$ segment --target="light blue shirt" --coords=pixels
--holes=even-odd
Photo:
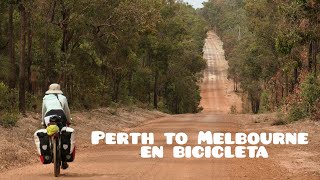
[[[44,96],[42,106],[42,124],[44,121],[45,114],[51,110],[63,110],[65,114],[68,121],[71,122],[70,110],[69,109],[67,99],[64,95],[60,94],[59,94],[57,99],[57,96],[54,94],[49,94]]]

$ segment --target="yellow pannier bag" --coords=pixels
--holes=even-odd
[[[59,132],[59,127],[56,125],[50,125],[45,129],[47,130],[47,134],[50,136],[54,135],[55,133]]]

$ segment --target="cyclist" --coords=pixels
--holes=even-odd
[[[70,112],[67,99],[63,94],[63,93],[60,89],[60,85],[55,83],[50,85],[48,91],[46,91],[46,94],[43,99],[42,110],[42,123],[45,127],[49,124],[51,115],[52,116],[57,116],[57,115],[61,117],[63,126],[69,125],[71,122]],[[68,165],[65,159],[65,158],[62,157],[62,169],[67,169]]]

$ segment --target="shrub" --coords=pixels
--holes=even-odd
[[[122,104],[129,107],[134,105],[135,103],[135,99],[131,96],[126,96],[122,98],[121,103]]]
[[[306,109],[301,105],[293,105],[289,112],[288,117],[288,119],[290,122],[297,121],[301,119],[306,118],[308,115],[308,113]]]
[[[17,98],[18,96],[17,91],[13,90],[12,90],[2,82],[0,82],[0,110],[3,112],[16,112],[18,110],[18,106],[17,102],[18,102]]]
[[[309,75],[306,79],[302,84],[301,88],[302,90],[301,94],[303,102],[303,105],[307,108],[306,110],[310,113],[315,103],[320,97],[320,83],[318,79],[313,75]]]
[[[312,111],[311,120],[316,121],[320,121],[320,100],[318,100],[315,104],[313,110]]]
[[[115,109],[120,108],[120,104],[115,102],[111,102],[110,106],[108,107],[113,108]]]
[[[287,121],[286,121],[282,119],[277,119],[279,120],[276,120],[270,125],[275,126],[283,125],[287,124]]]
[[[237,112],[236,106],[234,105],[233,104],[230,108],[231,115],[232,114],[236,114]]]
[[[0,117],[0,125],[6,128],[16,126],[16,124],[18,121],[18,115],[15,113],[6,113]]]
[[[202,112],[204,109],[202,106],[199,106],[197,110],[198,113]]]
[[[118,114],[118,110],[116,109],[111,108],[107,110],[109,111],[109,113],[114,116],[117,116]]]
[[[118,103],[113,102],[110,104],[110,108],[109,106],[108,110],[110,114],[115,116],[118,115],[118,110],[120,106]]]
[[[271,111],[269,99],[270,93],[266,91],[263,91],[260,96],[261,103],[260,104],[260,113],[267,112]]]

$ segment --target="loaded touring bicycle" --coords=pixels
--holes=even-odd
[[[73,162],[75,158],[75,136],[74,129],[67,126],[69,125],[64,126],[62,122],[62,117],[55,115],[51,115],[53,116],[47,117],[47,128],[36,131],[34,135],[35,141],[39,155],[40,155],[40,159],[43,164],[49,164],[53,163],[54,167],[54,176],[57,177],[60,175],[60,168],[65,168],[62,166],[62,162]]]

